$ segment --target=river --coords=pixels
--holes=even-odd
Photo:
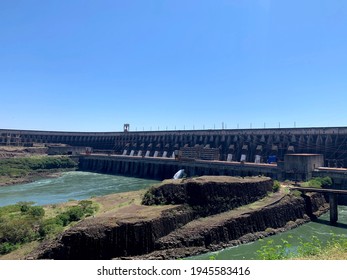
[[[329,224],[329,211],[321,216],[315,221],[307,223],[289,231],[265,238],[261,241],[257,241],[221,250],[222,251],[213,252],[189,258],[189,259],[204,260],[209,259],[212,257],[218,260],[254,260],[259,259],[259,255],[256,252],[261,249],[262,246],[266,245],[271,239],[273,243],[271,246],[282,245],[282,239],[287,241],[293,246],[288,250],[295,251],[299,245],[300,247],[300,242],[312,242],[312,237],[315,236],[324,244],[334,236],[342,236],[347,237],[347,206],[338,206],[338,214],[339,220],[335,227]]]
[[[70,172],[63,173],[63,175],[57,178],[42,179],[31,183],[21,184],[3,187],[0,188],[0,206],[14,204],[20,201],[31,201],[38,205],[53,204],[65,202],[71,200],[78,200],[87,199],[94,196],[100,196],[115,193],[134,191],[148,187],[153,184],[158,183],[158,181],[138,178],[100,174],[96,173],[72,171]]]
[[[14,204],[20,201],[32,201],[39,205],[52,204],[65,202],[69,200],[76,200],[87,199],[94,196],[100,196],[115,193],[133,191],[145,188],[158,182],[159,181],[128,177],[100,174],[96,173],[71,171],[64,173],[61,177],[39,180],[31,183],[2,187],[0,189],[0,206]],[[290,231],[273,236],[265,238],[263,242],[258,241],[229,248],[219,251],[193,257],[188,259],[208,259],[213,255],[216,259],[227,260],[258,259],[256,252],[269,240],[273,240],[274,244],[281,244],[282,239],[290,241],[293,251],[299,244],[301,240],[309,242],[313,235],[323,242],[329,239],[332,233],[336,235],[343,235],[347,236],[347,206],[339,206],[339,222],[336,227],[329,224],[329,212],[323,215],[316,222],[310,222]]]

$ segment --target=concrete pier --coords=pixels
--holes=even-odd
[[[302,192],[316,192],[326,194],[329,196],[330,216],[330,223],[335,224],[338,220],[338,206],[339,202],[338,201],[338,197],[339,195],[343,196],[347,196],[347,190],[331,189],[310,188],[302,187],[293,187],[292,189],[298,190]]]
[[[330,193],[329,196],[330,214],[330,222],[332,223],[336,223],[338,220],[338,194],[334,193]]]

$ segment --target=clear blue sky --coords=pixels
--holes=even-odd
[[[44,0],[0,0],[0,99],[1,109],[0,128],[79,131],[122,131],[124,123],[130,123],[132,130],[147,130],[221,128],[223,123],[226,128],[294,127],[319,126],[347,126],[347,0],[293,0],[289,1],[261,0],[218,0],[214,1],[114,0],[105,1],[71,0],[48,1]]]

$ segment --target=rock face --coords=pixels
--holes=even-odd
[[[283,196],[276,204],[267,206],[261,209],[250,211],[239,211],[235,214],[231,213],[224,213],[206,218],[197,220],[186,225],[174,232],[159,239],[156,243],[156,249],[160,250],[173,248],[188,247],[206,247],[223,243],[229,243],[238,239],[247,234],[254,233],[268,229],[274,228],[281,228],[285,227],[288,221],[295,221],[300,218],[308,218],[305,212],[305,205],[302,198],[295,198],[288,196]]]
[[[179,229],[157,240],[155,244],[155,251],[149,254],[140,256],[135,258],[142,259],[175,259],[222,249],[229,246],[233,246],[254,241],[258,239],[294,228],[312,219],[326,211],[327,207],[323,196],[317,193],[310,193],[306,198],[289,195],[277,195],[273,198],[266,198],[263,202],[268,204],[260,209],[251,210],[248,208],[235,210],[192,221]],[[309,204],[304,203],[309,201]],[[309,217],[308,212],[311,213]]]
[[[251,178],[203,177],[181,181],[166,181],[162,184],[149,190],[143,199],[146,204],[176,204],[178,205],[150,206],[137,205],[137,215],[120,218],[115,214],[102,217],[88,218],[61,234],[57,239],[42,245],[38,250],[29,256],[30,258],[69,259],[105,259],[118,258],[163,259],[178,258],[224,247],[251,241],[284,229],[288,229],[309,220],[325,203],[324,198],[317,194],[300,197],[280,192],[265,195],[272,187],[272,181],[268,178]],[[155,215],[149,214],[158,211]]]
[[[44,245],[36,252],[30,258],[49,259],[109,259],[117,257],[121,257],[146,254],[154,250],[155,241],[159,238],[169,233],[192,220],[197,216],[189,209],[179,206],[176,207],[162,212],[160,216],[152,219],[140,218],[132,221],[132,219],[126,220],[119,220],[111,218],[104,218],[102,219],[96,218],[83,221],[74,227],[66,231],[62,234],[54,241]]]
[[[224,176],[204,176],[196,178],[175,180],[166,180],[160,185],[152,188],[144,195],[143,204],[148,205],[175,204],[187,204],[199,211],[199,214],[205,216],[223,212],[258,200],[266,196],[268,192],[272,192],[273,181],[267,177],[245,177],[247,178]]]

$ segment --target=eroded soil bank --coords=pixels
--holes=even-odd
[[[224,176],[204,176],[190,179],[174,181],[168,180],[150,189],[146,194],[142,191],[133,193],[112,195],[96,198],[101,207],[99,213],[80,222],[60,235],[56,239],[44,242],[33,252],[27,257],[33,259],[101,259],[124,258],[153,259],[175,259],[220,249],[224,247],[252,241],[256,239],[295,227],[313,218],[326,210],[327,206],[323,197],[316,194],[310,194],[305,197],[294,195],[287,189],[281,188],[279,192],[274,193],[270,192],[273,184],[271,179],[262,177],[240,178]]]

